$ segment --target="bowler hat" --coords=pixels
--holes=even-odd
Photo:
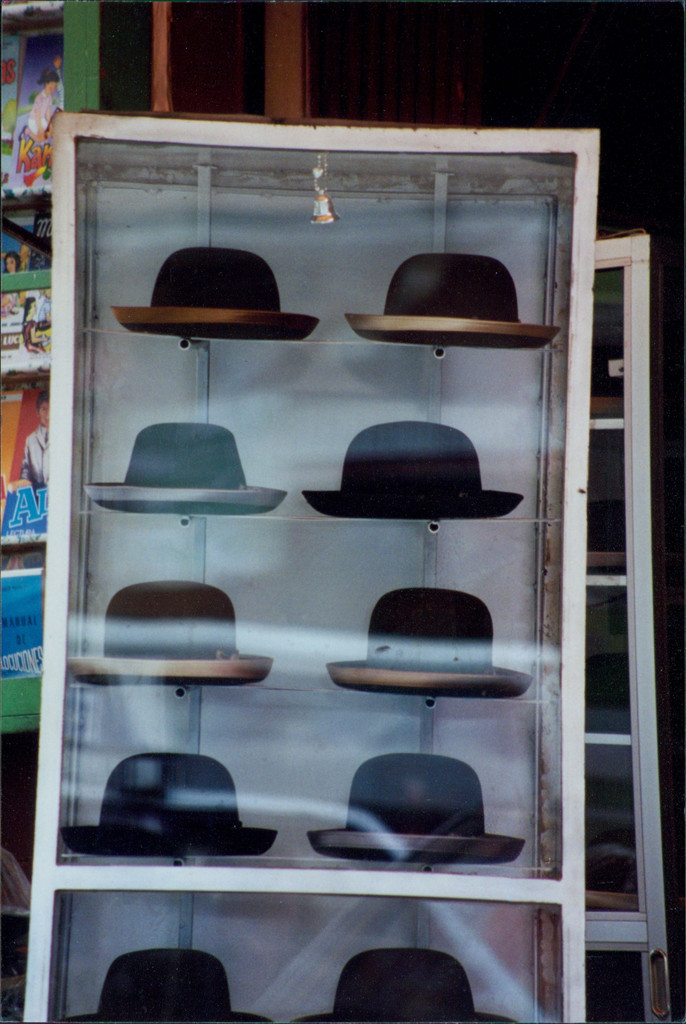
[[[309,831],[308,837],[314,850],[324,855],[351,859],[430,863],[501,863],[514,860],[522,850],[524,839],[485,833],[482,791],[476,772],[464,762],[440,755],[413,753],[395,753],[375,757],[363,763],[356,771],[351,786],[346,828]]]
[[[211,685],[235,685],[264,679],[270,671],[273,659],[254,655],[239,654],[235,645],[235,615],[232,601],[223,591],[207,584],[173,580],[133,584],[118,591],[110,600],[105,616],[104,656],[71,658],[68,667],[82,682],[105,683],[133,677],[141,677],[176,685],[183,681]]]
[[[479,462],[475,448],[465,433],[447,425],[421,421],[399,421],[373,425],[359,432],[349,444],[343,466],[340,491],[303,491],[306,500],[318,511],[328,515],[345,517],[419,519],[464,518],[486,518],[502,516],[513,510],[523,498],[520,494],[482,489]]]
[[[110,964],[102,988],[97,1013],[68,1017],[67,1021],[118,1022],[219,1022],[266,1021],[270,1019],[251,1014],[232,1011],[228,983],[224,966],[215,956],[201,950],[155,948],[132,951],[119,956]]]
[[[319,321],[311,316],[281,312],[278,287],[272,270],[262,257],[243,250],[201,247],[191,247],[175,251],[164,262],[158,273],[150,307],[112,307],[113,314],[123,326],[134,332],[217,339],[252,339],[299,340],[311,333]]]
[[[377,602],[370,617],[367,660],[327,664],[330,676],[337,685],[355,690],[475,697],[508,697],[522,694],[531,683],[531,676],[511,670],[492,667],[493,624],[487,607],[478,597],[461,592],[438,588],[403,588],[386,593]]]
[[[235,787],[231,775],[222,764],[205,755],[170,753],[145,753],[127,757],[114,768],[107,781],[98,826],[64,826],[61,830],[65,844],[72,852],[102,856],[233,856],[262,854],[270,848],[277,833],[270,829],[244,827],[239,819]]]
[[[509,271],[499,260],[488,256],[448,253],[415,254],[403,262],[394,273],[389,286],[384,315],[345,314],[354,332],[369,340],[431,345],[509,348],[539,348],[548,343],[560,330],[556,326],[519,323],[516,289]]]
[[[266,512],[276,507],[286,495],[286,491],[247,486],[234,436],[228,429],[218,425],[199,423],[157,423],[144,428],[136,436],[124,483],[92,483],[86,485],[86,491],[97,505],[113,510],[144,513],[173,513],[183,515],[243,515]]]
[[[465,970],[455,958],[444,952],[427,948],[400,947],[371,949],[357,954],[346,963],[340,975],[331,1012],[298,1018],[303,1022],[410,1022],[417,1024],[428,1022],[451,1022],[506,1021],[510,1019],[475,1011],[470,984]]]

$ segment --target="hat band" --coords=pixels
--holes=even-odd
[[[386,806],[381,808],[371,805],[366,807],[358,806],[349,808],[347,829],[357,832],[388,832],[401,835],[444,836],[453,835],[471,837],[483,835],[486,830],[482,808],[467,811],[425,810],[398,807],[390,808]]]
[[[492,671],[491,651],[492,647],[490,638],[481,640],[459,640],[440,637],[405,638],[405,637],[378,635],[370,638],[368,662],[370,666],[394,670],[443,672],[450,671],[479,674]]]

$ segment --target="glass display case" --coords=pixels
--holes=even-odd
[[[476,1010],[510,1019],[575,1020],[583,1013],[584,546],[597,140],[596,132],[377,129],[79,115],[60,118],[55,155],[55,241],[61,258],[53,312],[61,343],[53,368],[53,476],[46,618],[46,671],[36,847],[46,868],[34,889],[26,1008],[39,1020],[141,1012],[107,1000],[123,955],[148,950],[130,969],[185,977],[198,951],[219,959],[242,1019],[330,1019],[343,967],[360,952],[387,950],[360,969],[370,990],[385,991],[384,973],[405,974],[400,950],[435,974],[435,954],[445,954],[469,980]],[[405,1019],[460,1019],[474,1010],[410,1005]],[[340,1020],[401,1012],[382,1001],[379,1008],[334,1009]]]

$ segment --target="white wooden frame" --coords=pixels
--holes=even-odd
[[[585,529],[588,444],[588,416],[585,401],[589,393],[594,241],[599,139],[596,130],[493,130],[288,126],[247,121],[229,122],[60,114],[54,133],[54,255],[53,310],[56,339],[51,386],[64,411],[51,429],[53,448],[70,451],[73,422],[73,389],[76,197],[75,142],[85,138],[198,145],[309,149],[313,152],[342,150],[373,151],[380,147],[407,153],[525,154],[564,154],[576,157],[571,269],[569,359],[563,507],[564,518],[561,645],[562,801],[562,878],[541,880],[333,870],[252,870],[236,868],[164,867],[80,867],[56,864],[55,850],[59,828],[62,722],[65,682],[69,566],[71,481],[66,474],[51,481],[45,633],[45,668],[42,697],[38,795],[26,1012],[26,1019],[47,1021],[54,893],[61,890],[256,891],[415,895],[421,897],[550,904],[561,907],[563,958],[563,1020],[580,1021],[585,1013],[584,954],[584,788],[583,784],[584,704],[579,666],[584,664],[585,608]]]

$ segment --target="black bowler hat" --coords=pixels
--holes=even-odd
[[[73,1016],[66,1019],[72,1022],[163,1022],[167,1024],[178,1022],[260,1022],[270,1020],[254,1014],[232,1011],[228,983],[224,966],[215,956],[201,950],[155,948],[132,951],[118,956],[110,965],[102,987],[98,1009],[95,1014]]]
[[[238,816],[236,791],[231,775],[222,764],[204,755],[169,753],[148,753],[130,756],[119,763],[108,777],[101,808],[99,826],[63,826],[61,832],[65,843],[72,852],[101,856],[168,856],[175,857],[260,855],[270,848],[277,834],[275,830],[243,826]]]
[[[273,272],[264,259],[257,255],[243,250],[201,247],[191,247],[176,251],[165,260],[157,276],[150,307],[112,307],[113,314],[123,326],[134,332],[217,339],[252,339],[299,340],[311,333],[319,321],[311,316],[281,312],[278,289]]]
[[[80,680],[95,683],[106,683],[134,677],[176,685],[185,682],[209,685],[231,685],[260,681],[269,673],[273,659],[254,655],[238,654],[235,642],[235,612],[230,598],[218,588],[202,583],[174,580],[133,584],[118,591],[109,602],[105,617],[104,657],[88,656],[69,659],[69,668]]]
[[[421,1024],[428,1022],[460,1022],[505,1021],[510,1019],[475,1011],[470,984],[465,970],[455,958],[444,952],[424,948],[373,948],[357,954],[346,963],[339,978],[332,1012],[298,1018],[302,1022],[402,1022]]]
[[[511,697],[524,693],[531,683],[531,676],[511,670],[494,667],[492,663],[493,628],[491,615],[485,603],[473,595],[441,588],[404,588],[385,593],[375,605],[370,618],[367,661],[328,663],[327,668],[332,679],[339,686],[363,691],[474,697]]]
[[[395,272],[389,286],[384,315],[346,314],[346,318],[357,334],[369,340],[431,345],[512,348],[539,348],[548,343],[559,332],[556,326],[519,323],[516,289],[509,271],[499,260],[487,256],[445,253],[416,254],[403,262]]]
[[[486,833],[481,786],[476,772],[464,762],[440,755],[411,753],[396,753],[375,757],[363,763],[356,771],[351,786],[346,828],[309,831],[308,837],[314,850],[324,855],[350,859],[429,863],[503,863],[516,859],[525,843],[523,839]]]
[[[86,491],[96,504],[111,510],[145,513],[172,513],[182,515],[244,515],[266,512],[276,507],[286,495],[286,491],[247,486],[234,436],[229,430],[221,426],[199,423],[159,423],[143,428],[136,437],[124,483],[92,483],[86,485]]]
[[[340,491],[303,491],[305,498],[318,511],[328,515],[344,517],[418,519],[465,518],[488,518],[506,515],[520,503],[522,495],[510,492],[483,490],[477,453],[471,441],[463,432],[447,425],[421,421],[398,421],[371,426],[358,433],[348,447],[343,466]]]

